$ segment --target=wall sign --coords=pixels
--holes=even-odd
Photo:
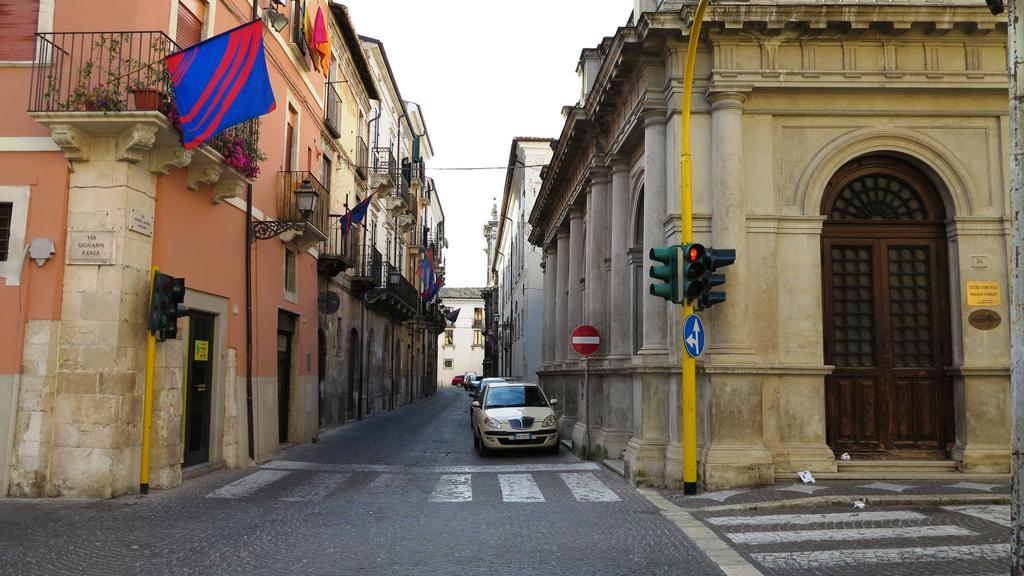
[[[980,330],[991,330],[997,327],[1001,324],[1001,317],[996,311],[985,309],[981,309],[973,312],[969,315],[968,320],[969,324],[973,327]]]
[[[153,235],[153,225],[154,219],[153,215],[145,213],[135,208],[130,208],[128,215],[128,229],[150,237]]]
[[[996,282],[967,282],[967,306],[1000,306],[1000,284]]]
[[[68,264],[114,264],[115,258],[115,237],[112,231],[70,231],[68,242]]]
[[[195,340],[194,361],[208,361],[209,342],[202,340]]]

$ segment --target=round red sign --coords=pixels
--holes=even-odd
[[[594,353],[600,348],[601,338],[597,329],[592,326],[586,325],[582,325],[573,330],[570,340],[573,350],[583,356],[588,356]]]

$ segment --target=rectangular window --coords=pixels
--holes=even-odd
[[[38,26],[39,0],[0,0],[0,36],[4,39],[0,46],[0,61],[29,61],[33,59],[35,46],[35,35]]]
[[[285,172],[292,172],[296,163],[295,155],[297,154],[296,145],[296,127],[298,124],[298,112],[289,103],[288,110],[285,139]]]
[[[454,346],[453,330],[447,329],[445,331],[444,346]]]
[[[484,336],[482,330],[474,330],[474,334],[473,347],[484,347]]]
[[[484,308],[474,308],[474,315],[473,328],[482,328],[484,323]]]
[[[6,261],[8,257],[12,218],[13,208],[13,203],[0,203],[0,261]]]
[[[176,37],[176,43],[183,48],[191,46],[198,43],[202,40],[202,34],[203,22],[205,15],[205,7],[204,3],[198,0],[179,0],[178,7]]]
[[[284,289],[287,294],[294,294],[297,292],[296,283],[296,278],[297,272],[296,268],[297,262],[297,255],[295,251],[286,247],[284,258]]]
[[[451,359],[445,359],[444,362],[444,368],[449,369],[453,368],[453,360]]]
[[[321,171],[321,175],[320,179],[325,189],[329,192],[331,189],[332,163],[329,155],[324,154],[322,158]]]

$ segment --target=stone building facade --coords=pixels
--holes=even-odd
[[[727,301],[702,315],[709,345],[698,365],[698,452],[700,480],[709,488],[770,483],[794,471],[842,472],[837,455],[847,451],[856,460],[874,460],[882,473],[892,460],[932,460],[971,474],[1009,471],[1007,255],[1008,235],[1006,19],[992,16],[983,5],[774,2],[765,5],[725,1],[709,6],[696,62],[692,125],[695,240],[716,248],[735,248],[738,261],[725,270]],[[530,240],[545,251],[545,334],[541,383],[564,402],[564,432],[573,436],[578,453],[623,459],[627,477],[636,482],[678,484],[683,473],[679,384],[681,308],[648,295],[648,250],[680,242],[680,101],[692,4],[639,0],[628,25],[581,55],[582,100],[564,110],[566,120],[534,210]],[[607,344],[590,363],[590,422],[585,419],[581,364],[568,345],[568,330],[584,321],[601,329]]]

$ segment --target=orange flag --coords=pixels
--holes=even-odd
[[[318,7],[312,34],[312,42],[313,46],[320,55],[320,68],[327,75],[331,57],[331,51],[329,38],[322,10]]]

